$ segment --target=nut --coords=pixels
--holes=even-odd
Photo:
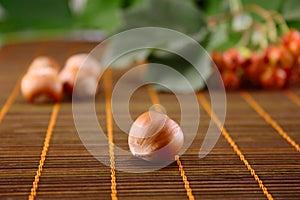
[[[132,154],[135,156],[151,162],[166,162],[173,161],[183,145],[184,140],[184,136],[182,131],[178,124],[174,120],[170,119],[167,115],[160,112],[153,111],[151,110],[140,115],[135,121],[130,129],[128,140],[129,147]]]
[[[55,69],[57,72],[58,73],[61,67],[60,66],[54,59],[46,56],[41,56],[37,57],[33,60],[28,69],[28,72],[34,72],[36,68],[37,69],[43,68],[45,67],[49,67]]]
[[[80,98],[85,98],[92,97],[97,90],[98,84],[98,79],[101,73],[101,66],[99,62],[94,58],[86,54],[76,54],[70,57],[69,57],[66,63],[64,68],[59,75],[59,77],[63,84],[65,91],[70,94],[74,94],[75,97]],[[78,73],[79,71],[80,69],[80,73]],[[76,80],[76,84],[75,83]]]
[[[24,97],[27,101],[34,102],[62,101],[61,100],[63,96],[63,91],[62,84],[58,77],[59,65],[52,58],[41,56],[34,59],[30,65],[27,72],[24,76],[21,81],[21,91]]]

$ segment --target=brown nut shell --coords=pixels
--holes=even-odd
[[[168,162],[176,159],[174,158],[179,152],[183,145],[184,140],[184,136],[182,131],[178,124],[173,120],[166,115],[162,113],[154,111],[148,111],[139,116],[134,123],[131,128],[129,133],[128,142],[130,150],[134,156],[138,157],[151,162]]]
[[[38,57],[38,61],[39,62],[33,61],[34,65],[31,65],[28,71],[24,76],[21,81],[21,91],[23,95],[26,100],[32,102],[36,102],[61,101],[63,96],[63,91],[62,84],[58,77],[58,72],[56,66],[47,65],[45,66],[40,66],[36,64],[38,63],[43,64],[44,62],[40,62],[41,61]]]
[[[81,69],[81,71],[86,74],[92,76],[99,77],[101,72],[102,72],[102,68],[99,62],[95,58],[88,54],[82,53],[81,54],[77,54],[73,55],[67,59],[66,63],[64,67],[64,70],[72,70],[77,67],[77,71],[80,67]]]
[[[76,97],[82,99],[92,97],[97,90],[98,83],[98,79],[100,75],[102,69],[100,63],[96,59],[92,57],[87,54],[76,54],[68,58],[66,62],[65,66],[59,75],[59,77],[62,82],[64,86],[64,90],[70,94],[72,94]],[[76,80],[76,89],[74,89],[75,85]],[[80,69],[80,75],[78,73]]]
[[[52,68],[58,73],[60,69],[60,65],[52,58],[47,56],[38,56],[33,60],[28,69],[28,72],[33,72],[37,70],[38,69],[48,67]]]

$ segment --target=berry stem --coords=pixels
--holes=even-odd
[[[281,31],[283,34],[288,32],[290,29],[287,24],[285,20],[282,16],[281,14],[276,11],[272,11],[271,14],[276,22],[277,22],[281,30]]]
[[[247,46],[247,45],[249,41],[251,36],[251,32],[250,29],[248,29],[244,31],[242,35],[240,40],[237,42],[236,47],[242,47]]]
[[[273,19],[271,14],[266,10],[262,8],[261,7],[254,4],[248,4],[250,5],[246,5],[244,9],[247,11],[253,12],[254,13],[258,15],[263,18],[266,22],[268,27],[268,36],[271,42],[274,43],[277,41],[277,34],[276,25]]]
[[[263,37],[260,39],[259,44],[260,50],[263,50],[268,46],[267,35],[268,34],[265,26],[263,26],[265,25],[257,21],[254,21],[253,24],[253,29],[261,33],[262,33]]]
[[[233,14],[229,13],[221,13],[223,14],[218,14],[208,17],[206,20],[208,27],[210,30],[215,28],[216,26],[217,25],[222,22],[225,21],[231,20],[233,16]]]
[[[234,14],[235,13],[237,13],[241,11],[243,6],[242,7],[242,3],[241,0],[229,0],[229,4],[230,12]]]

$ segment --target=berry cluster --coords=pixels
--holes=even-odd
[[[262,53],[247,51],[236,48],[231,48],[223,52],[212,52],[211,56],[214,62],[217,66],[223,80],[224,85],[227,90],[231,90],[243,87],[260,87],[268,89],[277,89],[284,88],[291,84],[299,82],[300,78],[300,32],[294,29],[280,37],[280,44],[273,45],[269,45]]]

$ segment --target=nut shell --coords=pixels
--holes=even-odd
[[[28,72],[35,72],[35,70],[42,68],[49,67],[54,69],[58,73],[60,69],[60,66],[53,58],[45,56],[38,56],[33,60],[28,69]]]
[[[63,69],[59,75],[59,77],[63,84],[65,91],[71,95],[72,93],[76,97],[82,99],[92,97],[97,90],[98,82],[98,78],[101,73],[101,66],[99,62],[94,58],[86,54],[76,54],[70,57],[69,57]],[[76,89],[74,88],[76,80]],[[78,73],[80,69],[80,75]]]
[[[83,53],[79,54],[77,54],[73,55],[67,59],[64,69],[68,70],[71,69],[77,68],[78,69],[81,67],[84,72],[93,76],[98,77],[100,74],[102,70],[100,63],[93,57],[91,55]]]
[[[45,57],[36,57],[31,64],[27,72],[24,76],[21,81],[21,91],[24,97],[27,101],[34,102],[62,101],[61,100],[63,96],[63,91],[62,84],[58,77],[59,66],[53,59]]]
[[[162,113],[154,111],[148,111],[139,116],[134,123],[131,128],[129,133],[128,142],[130,150],[134,156],[138,157],[151,162],[165,162],[174,161],[175,157],[179,152],[182,147],[184,140],[184,136],[182,131],[178,124],[173,120],[166,115]]]

